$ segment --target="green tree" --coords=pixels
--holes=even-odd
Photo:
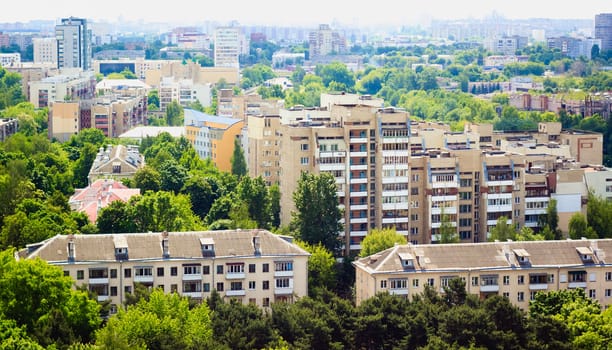
[[[198,217],[191,211],[191,203],[187,195],[180,194],[176,195],[170,192],[161,191],[157,192],[148,192],[141,196],[136,196],[131,198],[128,205],[133,207],[132,218],[136,226],[136,232],[146,232],[151,231],[155,232],[168,231],[191,231],[201,229],[202,225]]]
[[[118,313],[109,319],[105,327],[96,332],[96,345],[101,349],[197,349],[208,348],[212,341],[212,332],[210,312],[206,303],[200,303],[190,308],[189,301],[176,293],[166,294],[160,289],[155,289],[150,295],[148,300],[142,299],[136,304],[127,308],[127,310],[120,309]]]
[[[183,189],[183,193],[188,194],[191,202],[193,212],[202,219],[206,217],[216,199],[220,197],[221,191],[219,183],[217,179],[211,176],[206,176],[199,174],[192,176],[187,180]]]
[[[597,238],[597,234],[593,230],[592,228],[588,226],[586,218],[582,213],[576,211],[571,217],[569,221],[569,237],[573,239],[581,239],[582,237],[589,238]]]
[[[313,295],[321,288],[329,290],[334,289],[336,282],[336,261],[332,252],[327,249],[320,244],[312,245],[302,241],[296,241],[295,243],[305,250],[310,253],[308,264],[308,277],[309,295]]]
[[[91,340],[93,333],[100,325],[99,311],[100,307],[96,301],[89,299],[87,293],[70,288],[73,282],[70,277],[64,276],[62,270],[39,259],[15,260],[11,249],[0,253],[0,308],[2,316],[6,319],[12,320],[26,331],[28,335],[42,345],[47,346],[54,344],[64,346],[78,341],[87,342]]]
[[[181,105],[176,101],[171,101],[166,107],[166,122],[168,126],[183,126],[183,109]]]
[[[155,192],[161,190],[161,174],[155,169],[150,166],[146,165],[135,172],[133,179],[133,183],[135,188],[139,188],[142,194],[148,191],[152,191]]]
[[[239,177],[245,176],[248,172],[246,161],[242,147],[238,138],[234,139],[234,149],[232,155],[230,159],[231,167],[231,173]]]
[[[442,244],[452,243],[456,243],[460,242],[459,236],[455,227],[452,226],[451,219],[449,215],[444,213],[442,209],[441,220],[441,225],[439,229],[440,234],[440,238],[439,242]]]
[[[612,232],[612,202],[607,201],[591,192],[588,194],[587,209],[587,220],[588,224],[596,233],[599,238],[609,238]]]
[[[85,188],[88,184],[88,176],[92,165],[97,155],[98,150],[95,144],[87,143],[81,147],[80,151],[80,155],[78,159],[73,163],[73,186],[76,188]]]
[[[559,220],[557,210],[557,203],[555,199],[550,199],[546,212],[545,220],[546,220],[545,224],[553,234],[553,239],[561,239],[562,234],[558,227],[558,222]]]
[[[147,101],[150,107],[151,106],[155,106],[159,111],[160,106],[159,99],[159,95],[158,90],[151,90],[148,92]]]
[[[247,176],[243,176],[240,181],[236,189],[239,198],[247,204],[248,208],[248,216],[255,221],[258,227],[267,229],[270,228],[271,217],[270,198],[267,186],[261,176],[253,179]]]
[[[280,189],[278,184],[274,184],[269,188],[270,204],[270,209],[272,217],[272,221],[271,224],[274,229],[280,227],[280,200],[281,196]]]
[[[334,83],[338,84],[338,86],[342,86],[348,93],[354,90],[355,83],[355,79],[354,75],[347,67],[344,63],[338,62],[337,61],[326,65],[317,65],[315,69],[315,73],[321,78],[324,85],[328,87]]]
[[[516,236],[516,233],[512,225],[508,225],[506,216],[501,216],[503,217],[498,218],[496,225],[491,229],[490,234],[489,241],[493,241],[497,240],[502,242],[510,239],[514,240]]]
[[[316,245],[320,243],[327,249],[336,254],[342,244],[338,234],[343,230],[343,226],[340,221],[342,217],[342,213],[338,206],[338,199],[336,193],[336,189],[335,179],[330,173],[323,173],[319,175],[305,172],[302,172],[295,191],[293,195],[296,211],[292,213],[292,220],[291,225],[297,230],[300,239],[310,244]]]
[[[135,217],[131,206],[122,201],[113,201],[107,206],[103,208],[98,215],[96,222],[96,225],[100,233],[127,233],[136,232],[136,224],[133,219]]]
[[[374,229],[370,231],[362,241],[361,244],[360,256],[363,257],[369,256],[382,251],[395,245],[398,244],[402,245],[407,243],[406,237],[400,234],[393,228],[389,228],[385,229]]]

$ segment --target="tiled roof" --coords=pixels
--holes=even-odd
[[[612,259],[612,239],[590,240],[578,240],[497,242],[458,244],[398,245],[376,254],[359,259],[354,264],[373,273],[388,273],[404,271],[406,265],[402,264],[402,259],[412,256],[415,270],[450,270],[512,268],[521,266],[520,258],[526,259],[530,267],[547,266],[569,266],[586,264],[580,255],[590,251],[592,260],[585,262],[593,264],[610,263]]]
[[[75,190],[75,194],[69,198],[69,203],[74,210],[84,212],[87,214],[91,222],[95,223],[97,219],[98,210],[105,207],[114,201],[119,200],[126,202],[133,196],[140,194],[140,189],[135,189],[129,188],[120,182],[110,179],[98,179],[88,187]]]
[[[255,250],[252,237],[259,236],[261,256],[303,255],[309,255],[309,253],[280,236],[264,230],[224,230],[214,231],[168,232],[168,238],[169,252],[170,258],[202,258],[201,238],[213,239],[215,257],[232,257],[255,256]],[[162,258],[162,233],[131,233],[129,234],[112,234],[74,235],[75,261],[116,261],[115,246],[118,239],[127,241],[129,260],[149,260]],[[67,261],[67,250],[69,239],[69,235],[57,235],[47,240],[30,246],[20,252],[20,256],[30,258],[38,257],[49,262],[58,262]]]

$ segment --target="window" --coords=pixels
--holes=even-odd
[[[471,281],[471,285],[474,286],[478,286],[478,276],[472,276]]]
[[[183,268],[184,271],[183,272],[184,275],[199,275],[201,271],[201,266],[199,265],[184,265]]]
[[[301,144],[300,147],[301,151],[307,151],[309,147],[309,144],[305,143]]]
[[[244,264],[227,264],[227,273],[229,274],[244,273]]]
[[[472,210],[472,206],[468,204],[461,204],[459,207],[460,214],[461,213],[470,213]]]
[[[77,280],[83,280],[84,278],[84,270],[77,270]]]
[[[303,165],[308,165],[309,163],[309,158],[307,157],[301,157],[300,160],[300,164]]]
[[[255,273],[256,271],[256,265],[254,264],[249,264],[249,273]]]
[[[434,278],[429,278],[428,277],[427,282],[428,285],[433,287],[435,282]]]
[[[117,278],[117,269],[111,269],[110,272],[110,277],[113,278]]]
[[[413,174],[412,177],[412,181],[414,182],[418,182],[419,180],[419,174]]]
[[[196,281],[184,281],[183,284],[183,293],[197,293],[201,292],[201,288],[202,286],[200,282]]]
[[[256,288],[256,282],[254,281],[249,281],[248,285],[249,290],[255,290]]]
[[[278,278],[280,279],[276,279],[275,282],[276,288],[290,288],[290,279],[288,278]]]
[[[134,273],[136,277],[153,276],[152,269],[152,267],[135,267],[134,269]]]
[[[132,292],[132,287],[130,286],[125,286],[124,288],[124,292],[128,294],[131,294]]]
[[[517,278],[517,283],[520,285],[524,284],[524,275],[519,275]]]
[[[270,303],[270,299],[267,297],[265,298],[263,298],[262,305],[264,307],[269,307]]]
[[[537,291],[530,291],[530,300],[535,300],[535,298]]]
[[[418,195],[419,193],[419,188],[417,187],[412,187],[411,190],[411,195]]]
[[[64,276],[70,276],[70,271],[66,270],[64,270],[63,273]]]
[[[502,293],[503,297],[508,298],[510,297],[510,293],[508,292],[504,292]]]
[[[125,270],[124,268],[124,277],[127,278],[131,278],[131,276],[132,270],[130,268],[126,268]]]
[[[381,280],[380,283],[380,288],[383,289],[387,288],[387,280]]]
[[[419,218],[418,214],[411,214],[410,216],[410,220],[413,221],[418,221],[419,219]]]
[[[472,223],[472,219],[470,218],[460,218],[459,221],[459,226],[464,227],[471,227]]]
[[[390,289],[406,289],[407,287],[407,279],[391,279],[390,282]]]
[[[594,289],[589,289],[589,297],[592,298],[596,298],[596,290]]]
[[[201,267],[203,268],[203,274],[205,275],[209,275],[210,273],[210,267],[209,265],[205,265]]]
[[[262,266],[262,271],[265,272],[269,272],[269,265],[268,263],[264,263]]]
[[[171,284],[170,288],[170,292],[172,293],[176,293],[178,290],[178,285],[176,284]]]
[[[609,298],[610,297],[612,296],[612,289],[605,289],[605,297]]]
[[[171,267],[171,276],[177,276],[178,274],[178,272],[177,267]]]
[[[292,261],[283,261],[279,262],[275,262],[275,271],[293,271],[293,265]]]
[[[218,282],[216,286],[217,291],[223,292],[222,291],[224,290],[224,286],[223,282]]]
[[[110,295],[113,296],[117,296],[118,290],[117,292],[117,287],[115,286],[111,286],[110,289]]]
[[[509,285],[510,281],[510,276],[506,275],[504,276],[503,277],[503,284],[505,285]]]
[[[217,265],[217,274],[223,274],[223,265]]]
[[[265,290],[269,290],[269,281],[265,280],[267,281],[263,281],[262,284],[262,289]]]
[[[460,179],[460,187],[471,187],[472,183],[472,180],[470,179]]]
[[[243,286],[241,281],[232,281],[230,285],[230,290],[234,291],[238,291],[243,290]]]
[[[524,301],[524,292],[518,292],[517,295],[517,301],[520,302]]]
[[[605,272],[605,280],[608,281],[612,281],[612,272]]]
[[[498,275],[483,275],[485,276],[481,276],[481,286],[497,286],[498,284]]]
[[[412,279],[412,286],[416,288],[417,287],[419,287],[419,279]]]
[[[460,231],[459,234],[459,238],[463,240],[472,238],[471,237],[471,231]]]
[[[157,270],[157,276],[164,276],[164,268],[162,267],[158,267]]]
[[[448,287],[450,282],[453,279],[458,277],[456,276],[442,276],[440,279],[441,283],[440,284],[441,287]]]

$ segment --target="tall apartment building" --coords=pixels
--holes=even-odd
[[[33,38],[33,60],[34,64],[49,64],[57,67],[58,57],[58,40],[54,37],[49,38]]]
[[[540,123],[538,131],[518,132],[494,132],[492,124],[467,124],[464,132],[452,132],[447,124],[412,121],[404,110],[381,106],[383,101],[368,96],[323,94],[321,98],[321,107],[281,109],[279,115],[249,116],[248,145],[249,172],[254,176],[262,175],[269,184],[278,181],[281,192],[281,222],[288,225],[294,205],[292,196],[302,171],[317,173],[328,172],[336,179],[339,206],[344,209],[344,236],[346,253],[359,250],[362,240],[372,228],[394,228],[414,245],[440,241],[442,227],[452,227],[462,242],[483,242],[488,240],[490,231],[503,216],[515,228],[529,227],[537,231],[541,229],[542,219],[552,198],[558,201],[559,227],[566,232],[570,215],[577,211],[584,212],[587,193],[583,178],[585,164],[600,165],[602,160],[602,134],[561,129],[560,123]]]
[[[184,79],[176,80],[172,77],[162,78],[158,91],[160,103],[160,111],[165,112],[167,105],[174,101],[178,102],[182,107],[189,107],[191,103],[199,102],[204,107],[208,107],[211,105],[212,93],[212,84],[208,83],[196,83],[191,79]]]
[[[594,35],[596,39],[601,39],[601,45],[600,49],[602,52],[605,51],[612,50],[612,13],[602,13],[595,16],[595,22]]]
[[[80,68],[84,70],[91,69],[92,51],[92,33],[88,26],[87,19],[70,17],[61,19],[61,24],[56,25],[55,32],[57,41],[58,55],[57,63],[59,68]]]
[[[317,30],[309,33],[309,38],[310,58],[328,55],[332,53],[343,53],[347,50],[346,40],[338,32],[331,29],[329,25],[325,24],[321,24]]]
[[[602,39],[592,38],[578,38],[563,36],[561,37],[553,37],[547,38],[547,45],[549,49],[558,49],[563,54],[573,58],[584,57],[590,60],[593,47],[596,46],[601,47]]]
[[[246,37],[242,31],[242,28],[238,27],[219,27],[215,30],[214,37],[214,63],[215,67],[224,67],[239,68],[239,56],[242,54],[247,54],[249,46]]]
[[[234,230],[228,231],[176,232],[117,234],[75,235],[57,235],[45,241],[29,245],[17,255],[21,259],[39,258],[64,270],[65,274],[73,278],[77,286],[86,285],[89,290],[97,295],[98,301],[110,301],[112,314],[125,303],[127,295],[134,292],[136,284],[158,288],[168,293],[175,292],[195,300],[205,300],[214,289],[226,300],[237,300],[243,303],[252,303],[262,307],[269,307],[271,302],[290,301],[308,295],[308,253],[294,244],[287,238],[262,230]]]
[[[357,305],[381,292],[408,297],[414,296],[424,291],[425,286],[430,286],[442,294],[453,278],[461,278],[465,283],[467,292],[478,296],[483,299],[495,295],[503,296],[522,309],[527,310],[530,300],[534,300],[536,292],[582,288],[589,297],[596,300],[605,308],[612,306],[612,265],[609,260],[612,253],[612,239],[515,242],[496,242],[473,244],[414,245],[410,244],[396,246],[379,253],[358,260],[353,263],[356,269],[356,281],[355,288]]]

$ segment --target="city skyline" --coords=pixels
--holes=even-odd
[[[593,19],[596,14],[612,12],[612,3],[601,0],[587,0],[561,5],[548,1],[535,2],[524,0],[503,3],[478,0],[460,4],[451,0],[433,0],[428,2],[426,6],[414,6],[410,3],[405,3],[397,10],[397,3],[390,0],[377,1],[375,12],[371,2],[360,0],[348,2],[326,2],[319,0],[312,0],[300,6],[277,0],[263,0],[258,2],[239,0],[233,1],[231,9],[217,3],[195,9],[191,2],[171,7],[152,7],[150,2],[132,1],[106,0],[101,7],[93,7],[90,3],[67,0],[59,0],[52,7],[41,0],[33,0],[28,5],[27,11],[3,11],[0,15],[0,22],[4,23],[27,22],[33,20],[57,20],[70,16],[86,18],[95,21],[121,22],[140,21],[145,23],[152,22],[199,24],[208,21],[227,23],[235,21],[243,25],[295,26],[312,25],[319,23],[336,23],[359,26],[402,25],[426,25],[433,19],[445,20],[460,19],[481,19],[495,15],[511,19],[545,18],[558,19]]]

